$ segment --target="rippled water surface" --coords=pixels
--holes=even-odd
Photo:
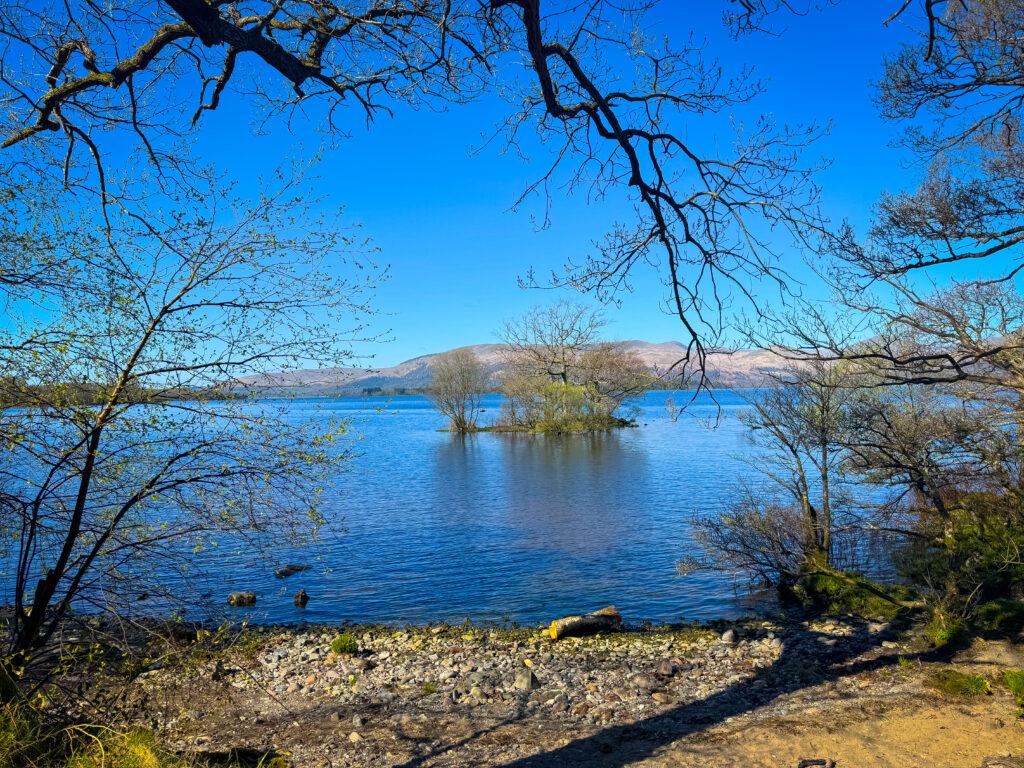
[[[641,404],[640,427],[597,434],[563,436],[484,434],[462,437],[438,431],[445,423],[426,398],[412,397],[296,401],[299,412],[319,407],[350,414],[365,439],[359,443],[362,454],[340,473],[327,495],[326,512],[329,522],[323,542],[313,549],[277,551],[275,561],[252,564],[225,555],[210,564],[204,579],[219,594],[228,589],[254,589],[261,595],[251,618],[260,621],[367,621],[424,623],[432,620],[541,621],[614,603],[629,621],[727,616],[744,611],[731,580],[719,574],[678,575],[674,564],[694,547],[687,534],[687,519],[695,513],[720,511],[736,478],[752,471],[739,457],[752,451],[735,416],[743,402],[732,392],[720,392],[721,424],[712,431],[694,417],[715,418],[719,408],[705,398],[674,422],[668,415],[665,393],[650,393]],[[273,578],[273,567],[285,562],[305,563],[313,569],[284,580]],[[302,586],[312,597],[304,613],[292,605],[291,594]],[[501,397],[491,395],[486,402],[485,422],[498,415]]]

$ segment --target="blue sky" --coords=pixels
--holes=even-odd
[[[392,278],[378,290],[375,331],[389,334],[392,342],[357,348],[374,365],[388,365],[419,355],[462,345],[491,342],[503,320],[532,306],[576,293],[520,289],[516,280],[532,267],[541,275],[587,253],[612,220],[630,215],[624,194],[590,204],[584,195],[554,198],[551,228],[537,232],[530,215],[542,213],[539,203],[513,214],[507,210],[544,165],[547,149],[530,146],[531,162],[500,154],[500,143],[470,157],[468,150],[502,117],[504,104],[493,97],[441,113],[400,109],[367,128],[361,111],[349,108],[351,136],[326,152],[316,174],[331,204],[345,206],[346,217],[380,248],[379,260],[391,265]],[[890,146],[899,129],[882,121],[872,100],[874,83],[881,73],[883,55],[912,34],[900,25],[882,26],[891,2],[852,2],[786,20],[784,35],[757,34],[733,41],[723,33],[720,22],[722,4],[677,1],[667,5],[651,31],[683,41],[692,30],[705,37],[727,68],[750,62],[768,82],[768,91],[743,111],[746,118],[769,112],[782,123],[832,120],[833,131],[811,151],[833,161],[821,176],[826,210],[833,220],[850,219],[862,231],[879,192],[912,185],[915,174],[903,152]],[[322,137],[300,126],[292,133],[277,125],[264,135],[238,135],[238,125],[254,120],[253,106],[243,95],[226,94],[219,112],[205,114],[196,147],[231,175],[247,179],[273,168],[273,160],[297,152],[299,144],[314,152]],[[607,311],[610,337],[660,341],[685,338],[679,321],[664,310],[664,290],[653,270],[635,273],[635,292]],[[686,116],[671,128],[703,142],[731,140],[714,122]],[[811,292],[818,288],[800,253],[786,254],[786,269]],[[266,158],[264,167],[252,158]]]

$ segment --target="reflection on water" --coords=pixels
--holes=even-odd
[[[366,438],[352,471],[340,472],[326,502],[328,525],[320,545],[301,551],[281,549],[271,562],[251,564],[251,558],[218,556],[200,569],[216,595],[244,587],[261,593],[254,620],[336,622],[347,619],[398,622],[485,620],[545,621],[560,615],[616,604],[628,620],[696,618],[743,612],[732,582],[718,574],[676,575],[675,562],[692,548],[685,521],[693,514],[718,512],[737,477],[751,472],[735,455],[751,450],[734,415],[741,401],[728,392],[718,394],[726,419],[712,432],[688,416],[676,421],[667,418],[664,393],[650,393],[641,410],[639,428],[584,435],[554,436],[486,433],[462,437],[438,431],[444,421],[423,397],[395,397],[379,412],[383,400],[338,399],[325,408],[353,415]],[[272,578],[275,564],[302,561],[315,567],[284,582]],[[289,595],[302,586],[312,597],[305,613],[293,607]],[[717,407],[706,400],[694,407],[695,416],[713,416]],[[484,401],[489,413],[498,411],[500,399],[493,395]],[[312,410],[312,402],[295,402],[297,417]]]
[[[618,433],[598,433],[585,435],[544,436],[528,435],[507,435],[501,437],[501,465],[504,471],[505,485],[504,492],[510,499],[518,496],[516,503],[508,505],[509,524],[518,530],[528,532],[531,544],[555,555],[562,553],[573,561],[601,557],[621,540],[623,526],[629,523],[622,511],[630,509],[629,485],[644,483],[645,462],[641,445],[636,451],[625,448]]]

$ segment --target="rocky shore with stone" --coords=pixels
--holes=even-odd
[[[537,762],[538,756],[563,753],[570,764],[601,764],[604,756],[628,747],[649,761],[676,742],[793,717],[831,717],[851,704],[863,715],[876,705],[892,709],[922,697],[921,675],[906,672],[913,665],[926,666],[926,656],[887,625],[849,617],[828,619],[790,618],[646,628],[552,641],[543,627],[520,629],[448,626],[393,628],[377,626],[264,628],[251,631],[215,658],[191,662],[186,675],[176,663],[149,670],[138,676],[136,718],[182,749],[218,750],[238,745],[288,755],[295,765],[356,766],[557,765]],[[331,644],[343,632],[356,641],[358,651],[335,653]],[[1003,734],[1024,743],[1019,722]]]

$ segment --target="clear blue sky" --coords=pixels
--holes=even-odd
[[[326,153],[317,174],[333,205],[344,205],[348,220],[359,223],[381,251],[379,259],[391,265],[392,279],[378,291],[375,331],[390,331],[393,342],[358,349],[373,356],[372,365],[388,365],[422,354],[468,344],[492,342],[503,319],[568,293],[519,289],[516,278],[532,267],[544,275],[572,258],[583,258],[611,220],[629,216],[624,194],[593,205],[582,196],[555,198],[550,229],[536,232],[528,208],[515,214],[506,210],[544,165],[546,149],[531,147],[532,163],[500,154],[498,145],[471,157],[468,152],[502,116],[504,104],[492,98],[442,113],[397,109],[395,119],[381,118],[367,130],[361,111],[349,108],[351,136]],[[833,121],[833,131],[813,150],[834,163],[821,177],[826,210],[833,220],[851,219],[862,231],[879,191],[909,186],[916,175],[902,152],[889,146],[899,129],[880,120],[872,98],[884,55],[911,33],[897,25],[881,27],[893,3],[858,0],[785,21],[785,33],[777,36],[759,34],[732,41],[723,32],[719,20],[724,4],[677,1],[663,13],[653,31],[683,41],[692,30],[711,39],[711,48],[728,68],[750,62],[768,82],[768,90],[744,114],[771,112],[779,122]],[[228,93],[219,112],[205,115],[196,148],[230,174],[244,178],[271,170],[296,142],[315,150],[322,137],[299,126],[292,135],[278,125],[267,135],[238,135],[238,125],[254,119],[247,98]],[[664,290],[653,271],[636,273],[636,291],[618,308],[608,308],[610,337],[662,341],[685,337],[678,320],[664,311]],[[705,141],[716,141],[714,124],[691,117],[671,129]],[[789,272],[814,292],[813,274],[802,265],[802,254],[787,256]],[[252,160],[264,157],[265,167]]]

